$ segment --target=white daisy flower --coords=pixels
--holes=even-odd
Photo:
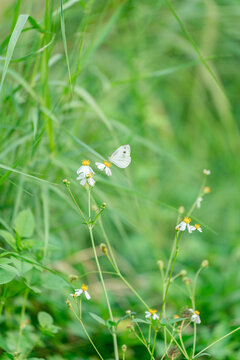
[[[202,229],[199,224],[196,224],[193,226],[190,225],[190,228],[191,232],[196,230],[200,232],[202,232]]]
[[[83,187],[86,183],[86,180],[90,186],[94,186],[95,182],[95,180],[93,178],[93,173],[90,173],[86,175],[82,173],[77,177],[77,180],[80,180],[80,183]]]
[[[154,320],[159,319],[159,316],[157,314],[157,310],[155,309],[150,309],[147,311],[145,311],[145,318],[152,318]]]
[[[211,174],[211,171],[206,169],[204,169],[203,172],[203,174],[208,176],[209,175]]]
[[[191,219],[188,217],[184,217],[184,220],[179,223],[176,227],[176,230],[183,231],[185,231],[186,227],[188,231],[190,233],[192,233],[191,224],[190,226]]]
[[[88,286],[84,284],[83,284],[80,289],[75,289],[75,293],[74,294],[70,294],[71,296],[76,297],[80,296],[83,292],[84,293],[87,300],[90,300],[91,298],[91,297],[87,290],[88,290]]]
[[[191,321],[195,322],[196,324],[200,324],[201,322],[199,314],[200,316],[200,312],[196,310],[194,311],[193,309],[189,309],[189,313],[190,311],[193,315],[191,317]]]
[[[111,176],[112,174],[111,169],[110,171],[111,163],[107,161],[104,161],[104,163],[96,162],[95,164],[100,171],[105,171],[105,172],[107,176]]]
[[[82,160],[82,166],[77,170],[77,174],[80,175],[80,174],[84,174],[85,178],[88,174],[92,173],[93,175],[94,173],[93,169],[88,165],[90,165],[90,161],[88,160]]]

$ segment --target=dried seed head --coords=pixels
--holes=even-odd
[[[176,347],[172,347],[168,352],[168,357],[172,360],[177,359],[179,357],[180,353],[179,349]]]
[[[70,310],[74,309],[72,307],[72,306],[71,302],[67,299],[66,302],[67,305]]]
[[[183,280],[186,285],[187,286],[191,285],[192,281],[190,278],[186,277],[184,277]]]
[[[72,283],[73,281],[77,281],[78,280],[78,276],[73,274],[70,274],[69,277],[70,282]]]
[[[101,242],[100,247],[101,251],[106,255],[108,254],[108,250],[106,244],[102,243]]]

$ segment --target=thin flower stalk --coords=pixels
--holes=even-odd
[[[91,222],[89,222],[88,225],[89,232],[95,259],[96,263],[99,273],[99,275],[102,286],[105,296],[109,313],[109,314],[111,321],[114,321],[111,307],[106,288],[103,277],[101,268],[99,262],[98,257],[96,252],[96,248],[93,235],[92,226]],[[113,339],[115,358],[117,360],[119,360],[119,354],[118,349],[117,336],[114,328],[112,332]],[[89,187],[88,189],[88,211],[89,219],[91,219],[91,192]]]

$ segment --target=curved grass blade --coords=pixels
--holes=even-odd
[[[72,86],[72,84],[71,79],[72,79],[71,75],[69,59],[67,45],[66,37],[65,26],[64,16],[63,9],[63,2],[64,1],[60,0],[60,10],[61,26],[61,30],[63,42],[66,59],[68,72],[69,82],[70,87],[71,91],[72,96],[73,95]]]
[[[11,60],[16,44],[24,26],[29,16],[30,15],[20,15],[15,26],[9,41],[6,58],[3,70],[0,86],[0,92],[1,92],[4,81],[6,75],[8,70],[9,64]]]

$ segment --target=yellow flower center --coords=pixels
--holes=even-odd
[[[111,163],[110,163],[106,161],[104,161],[104,165],[107,167],[111,167]]]
[[[198,229],[200,228],[200,225],[199,224],[195,224],[195,228]]]
[[[174,316],[174,319],[179,319],[180,318],[176,313]]]
[[[83,291],[87,291],[88,290],[88,286],[84,284],[81,286],[81,288]]]
[[[156,309],[155,309],[149,309],[149,311],[152,315],[158,312],[157,311]]]
[[[184,221],[187,225],[188,224],[191,222],[191,219],[188,217],[184,217]]]
[[[196,310],[193,312],[197,315],[200,315],[200,312]]]
[[[90,161],[88,160],[82,160],[82,165],[87,166],[91,165],[90,164]]]

